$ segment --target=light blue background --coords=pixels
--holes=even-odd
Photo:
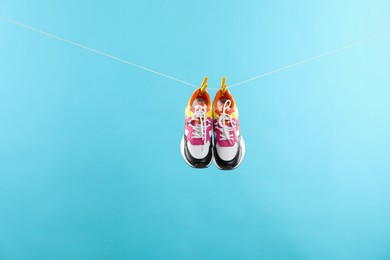
[[[183,133],[184,108],[193,88],[137,69],[10,24],[0,20],[0,259],[390,259],[390,36],[363,45],[232,89],[240,110],[242,132],[247,142],[247,155],[241,167],[233,172],[220,172],[213,166],[205,170],[190,169],[182,160],[178,144]],[[390,29],[390,1],[385,1],[163,1],[53,1],[1,0],[0,14],[10,18],[197,84],[208,74],[211,87],[218,87],[221,76],[226,75],[229,83],[234,83]]]

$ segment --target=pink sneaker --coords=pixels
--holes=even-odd
[[[231,170],[237,168],[241,163],[245,154],[245,144],[240,132],[239,116],[237,107],[233,97],[227,89],[223,90],[221,89],[216,94],[213,105],[214,131],[214,140],[215,144],[214,151],[214,162],[219,169],[226,170]]]
[[[210,97],[206,90],[202,92],[198,88],[193,94],[189,101],[185,111],[185,132],[181,142],[181,152],[184,159],[189,166],[196,168],[206,168],[212,163],[212,142],[211,138],[212,124],[212,114]]]

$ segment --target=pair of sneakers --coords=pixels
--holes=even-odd
[[[207,76],[203,82],[201,88],[197,89],[192,95],[185,110],[185,124],[184,135],[181,142],[181,152],[184,159],[189,166],[196,168],[206,168],[214,161],[215,165],[222,170],[232,170],[238,167],[244,158],[245,150],[245,144],[240,132],[239,117],[237,106],[233,97],[227,89],[225,82],[225,78],[222,79],[222,85],[216,94],[212,104],[207,89]],[[212,139],[212,131],[214,134],[214,146]]]

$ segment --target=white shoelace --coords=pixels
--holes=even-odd
[[[218,120],[218,125],[221,127],[216,127],[217,129],[221,131],[220,138],[221,136],[221,140],[228,140],[230,144],[231,143],[234,136],[234,134],[230,134],[231,131],[234,131],[235,134],[235,124],[230,115],[225,112],[230,111],[231,102],[232,101],[228,100],[224,103],[223,108],[221,114]],[[231,127],[224,123],[227,121],[233,126]]]
[[[192,138],[202,138],[203,144],[204,145],[205,144],[207,127],[206,114],[206,109],[207,109],[206,105],[202,106],[200,105],[196,105],[195,108],[194,115],[192,121],[196,121],[195,125],[189,125],[193,128],[194,132],[194,136],[193,134]],[[200,121],[200,124],[197,122]]]

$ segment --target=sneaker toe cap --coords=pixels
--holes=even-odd
[[[216,145],[217,152],[219,157],[223,160],[226,161],[230,161],[234,159],[237,154],[238,150],[238,145],[236,142],[233,146],[227,147],[222,147],[218,145]]]
[[[188,151],[190,152],[191,156],[192,156],[197,159],[201,159],[206,157],[207,156],[209,152],[209,148],[210,144],[208,143],[207,143],[204,145],[194,145],[189,142],[187,142]]]

